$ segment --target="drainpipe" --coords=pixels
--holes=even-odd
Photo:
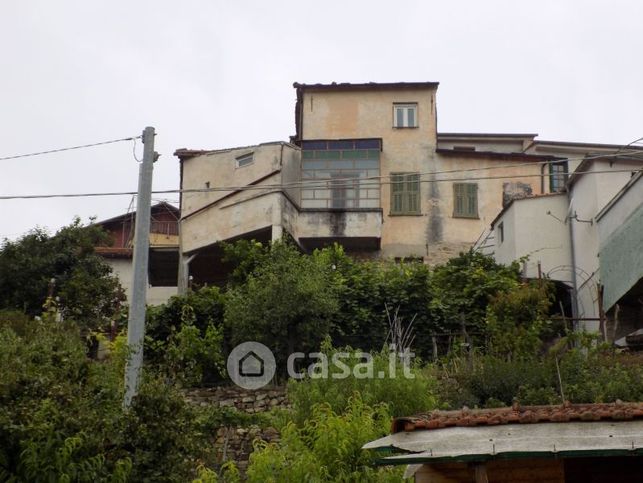
[[[572,296],[572,315],[573,319],[572,326],[575,331],[578,320],[575,320],[579,317],[578,302],[578,288],[576,268],[575,240],[574,236],[573,219],[570,215],[572,207],[571,205],[572,201],[571,185],[567,187],[568,213],[566,220],[569,224],[569,233],[571,253],[572,277],[572,285],[573,289]]]
[[[541,187],[540,188],[541,194],[545,194],[545,170],[548,166],[549,168],[549,163],[543,163],[541,166],[541,175],[540,179],[541,183]]]

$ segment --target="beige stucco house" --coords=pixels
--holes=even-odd
[[[535,278],[539,272],[559,281],[575,303],[568,309],[590,329],[598,328],[598,238],[594,217],[623,186],[641,162],[637,149],[614,145],[545,141],[533,134],[469,133],[438,133],[436,99],[438,84],[433,82],[333,84],[295,84],[295,135],[287,142],[281,141],[228,149],[208,150],[177,149],[181,170],[181,202],[180,243],[183,257],[178,284],[184,288],[190,275],[196,283],[221,283],[227,278],[219,242],[244,238],[267,242],[288,235],[306,252],[336,242],[357,257],[393,259],[419,259],[430,264],[441,263],[471,247],[494,256],[505,264],[529,254],[525,275]],[[498,242],[500,228],[504,229],[505,243]],[[585,171],[601,171],[594,175],[578,175]]]
[[[560,188],[563,171],[550,167],[565,160],[558,150],[535,141],[536,134],[439,134],[437,130],[436,100],[437,82],[296,85],[296,133],[289,141],[218,150],[176,150],[181,166],[181,242],[185,277],[189,273],[197,282],[217,283],[225,276],[217,242],[247,237],[267,242],[287,234],[306,251],[337,242],[359,257],[416,258],[431,264],[443,262],[487,237],[490,223],[507,201],[517,196],[546,193]]]

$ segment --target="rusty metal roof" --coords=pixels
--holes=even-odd
[[[561,405],[523,406],[516,404],[512,407],[492,409],[464,409],[452,411],[434,411],[430,413],[409,417],[398,418],[393,421],[392,433],[403,431],[407,432],[422,429],[437,429],[457,426],[462,427],[470,427],[509,424],[521,424],[553,422],[589,421],[613,420],[617,421],[639,419],[643,419],[643,402],[628,403],[622,402],[615,403],[573,404],[568,403]]]

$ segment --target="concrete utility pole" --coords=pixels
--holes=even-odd
[[[137,394],[143,359],[143,347],[145,327],[146,303],[146,295],[148,280],[149,241],[151,210],[151,199],[153,172],[153,164],[156,158],[154,150],[154,141],[155,131],[153,127],[146,127],[143,133],[144,155],[139,168],[139,177],[134,240],[133,267],[133,278],[128,323],[128,341],[129,355],[125,370],[125,390],[124,407],[129,407],[133,397]]]

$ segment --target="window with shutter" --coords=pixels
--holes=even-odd
[[[394,215],[413,215],[420,214],[421,210],[420,201],[420,178],[418,173],[396,173],[391,175],[391,203],[390,212]]]
[[[478,201],[477,193],[478,187],[476,183],[453,183],[454,201],[453,217],[474,218],[478,218]]]

